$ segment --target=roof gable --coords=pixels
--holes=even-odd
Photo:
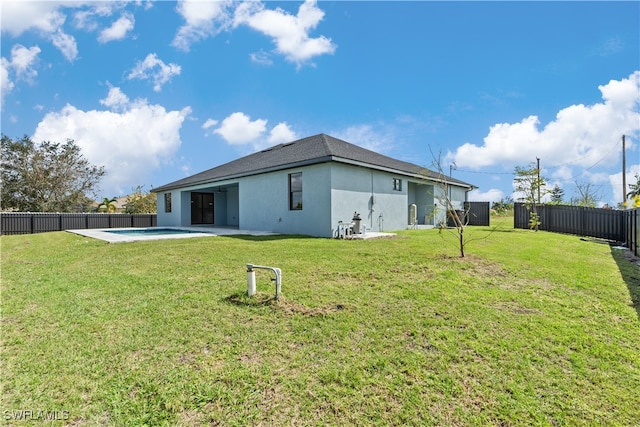
[[[421,166],[388,157],[325,134],[319,134],[288,143],[280,144],[185,178],[162,186],[152,190],[155,192],[231,179],[295,167],[332,161],[354,164],[366,167],[435,180],[442,180],[442,176]],[[455,179],[446,180],[464,187],[474,187],[469,184]]]

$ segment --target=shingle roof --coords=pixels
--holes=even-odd
[[[185,178],[156,188],[151,191],[157,192],[195,185],[210,183],[289,168],[332,161],[354,164],[374,169],[385,170],[400,174],[437,180],[444,178],[447,182],[472,189],[472,185],[459,180],[447,178],[423,167],[388,157],[325,134],[319,134],[288,143],[280,144]]]

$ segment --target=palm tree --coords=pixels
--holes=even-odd
[[[635,177],[637,181],[635,184],[630,184],[628,185],[631,190],[628,194],[627,192],[627,198],[629,199],[633,199],[638,196],[640,196],[640,175],[636,174]]]
[[[98,205],[97,210],[98,212],[102,212],[113,213],[117,210],[116,204],[117,198],[113,198],[109,199],[108,197],[104,197],[102,202]]]

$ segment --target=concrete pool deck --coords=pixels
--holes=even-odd
[[[209,227],[136,227],[134,228],[116,228],[94,229],[83,229],[67,230],[65,231],[88,237],[101,240],[111,243],[122,243],[140,241],[191,238],[200,237],[209,237],[237,235],[265,236],[277,234],[275,233],[261,231],[241,230],[233,228]],[[152,228],[175,230],[172,234],[129,235],[116,233],[109,231],[120,231],[118,232],[154,229]],[[178,230],[185,230],[185,233],[174,233]]]
[[[244,230],[228,227],[199,227],[144,227],[122,228],[86,229],[70,229],[65,231],[84,236],[105,241],[109,243],[121,243],[141,241],[176,239],[203,237],[230,236],[237,235],[264,236],[278,235],[278,233],[250,230]],[[365,234],[356,234],[351,236],[346,240],[366,240],[379,238],[392,237],[396,236],[396,233],[376,232],[368,232]],[[128,231],[138,231],[155,228],[172,230],[172,234],[139,234],[135,235],[119,234]],[[185,230],[185,233],[175,233],[179,230]]]

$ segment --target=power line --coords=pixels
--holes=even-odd
[[[590,170],[596,166],[601,162],[617,147],[620,142],[616,142],[609,151],[608,151],[598,160],[590,166],[586,168],[582,169],[582,171],[576,176],[574,173],[570,178],[566,179],[563,179],[565,182],[570,180],[574,180],[578,177],[580,177],[587,173]],[[561,167],[566,166],[571,164],[572,163],[567,163],[562,165],[556,166],[553,167],[557,169]],[[585,159],[586,156],[581,157]]]
[[[496,172],[478,171],[474,171],[457,169],[458,172],[462,172],[475,174],[479,174],[498,175],[516,175],[515,172]]]
[[[590,152],[588,152],[581,157],[572,161],[557,165],[554,167],[561,167],[574,165],[578,163],[582,160],[589,156]],[[615,141],[612,145],[611,149],[607,152],[607,154],[611,152],[616,146],[620,144],[620,141]]]
[[[574,180],[576,176],[579,177],[583,175],[591,169],[598,165],[601,162],[622,142],[616,141],[606,153],[599,159],[594,163],[588,167],[581,170],[580,174],[572,174],[572,177],[567,179],[562,179],[565,181]],[[480,171],[467,170],[461,169],[457,169],[458,172],[461,172],[473,174],[494,175],[510,175],[514,176],[517,174],[514,172]],[[590,155],[590,152],[573,161],[560,164],[549,167],[549,169],[558,169],[567,166],[573,166]]]

